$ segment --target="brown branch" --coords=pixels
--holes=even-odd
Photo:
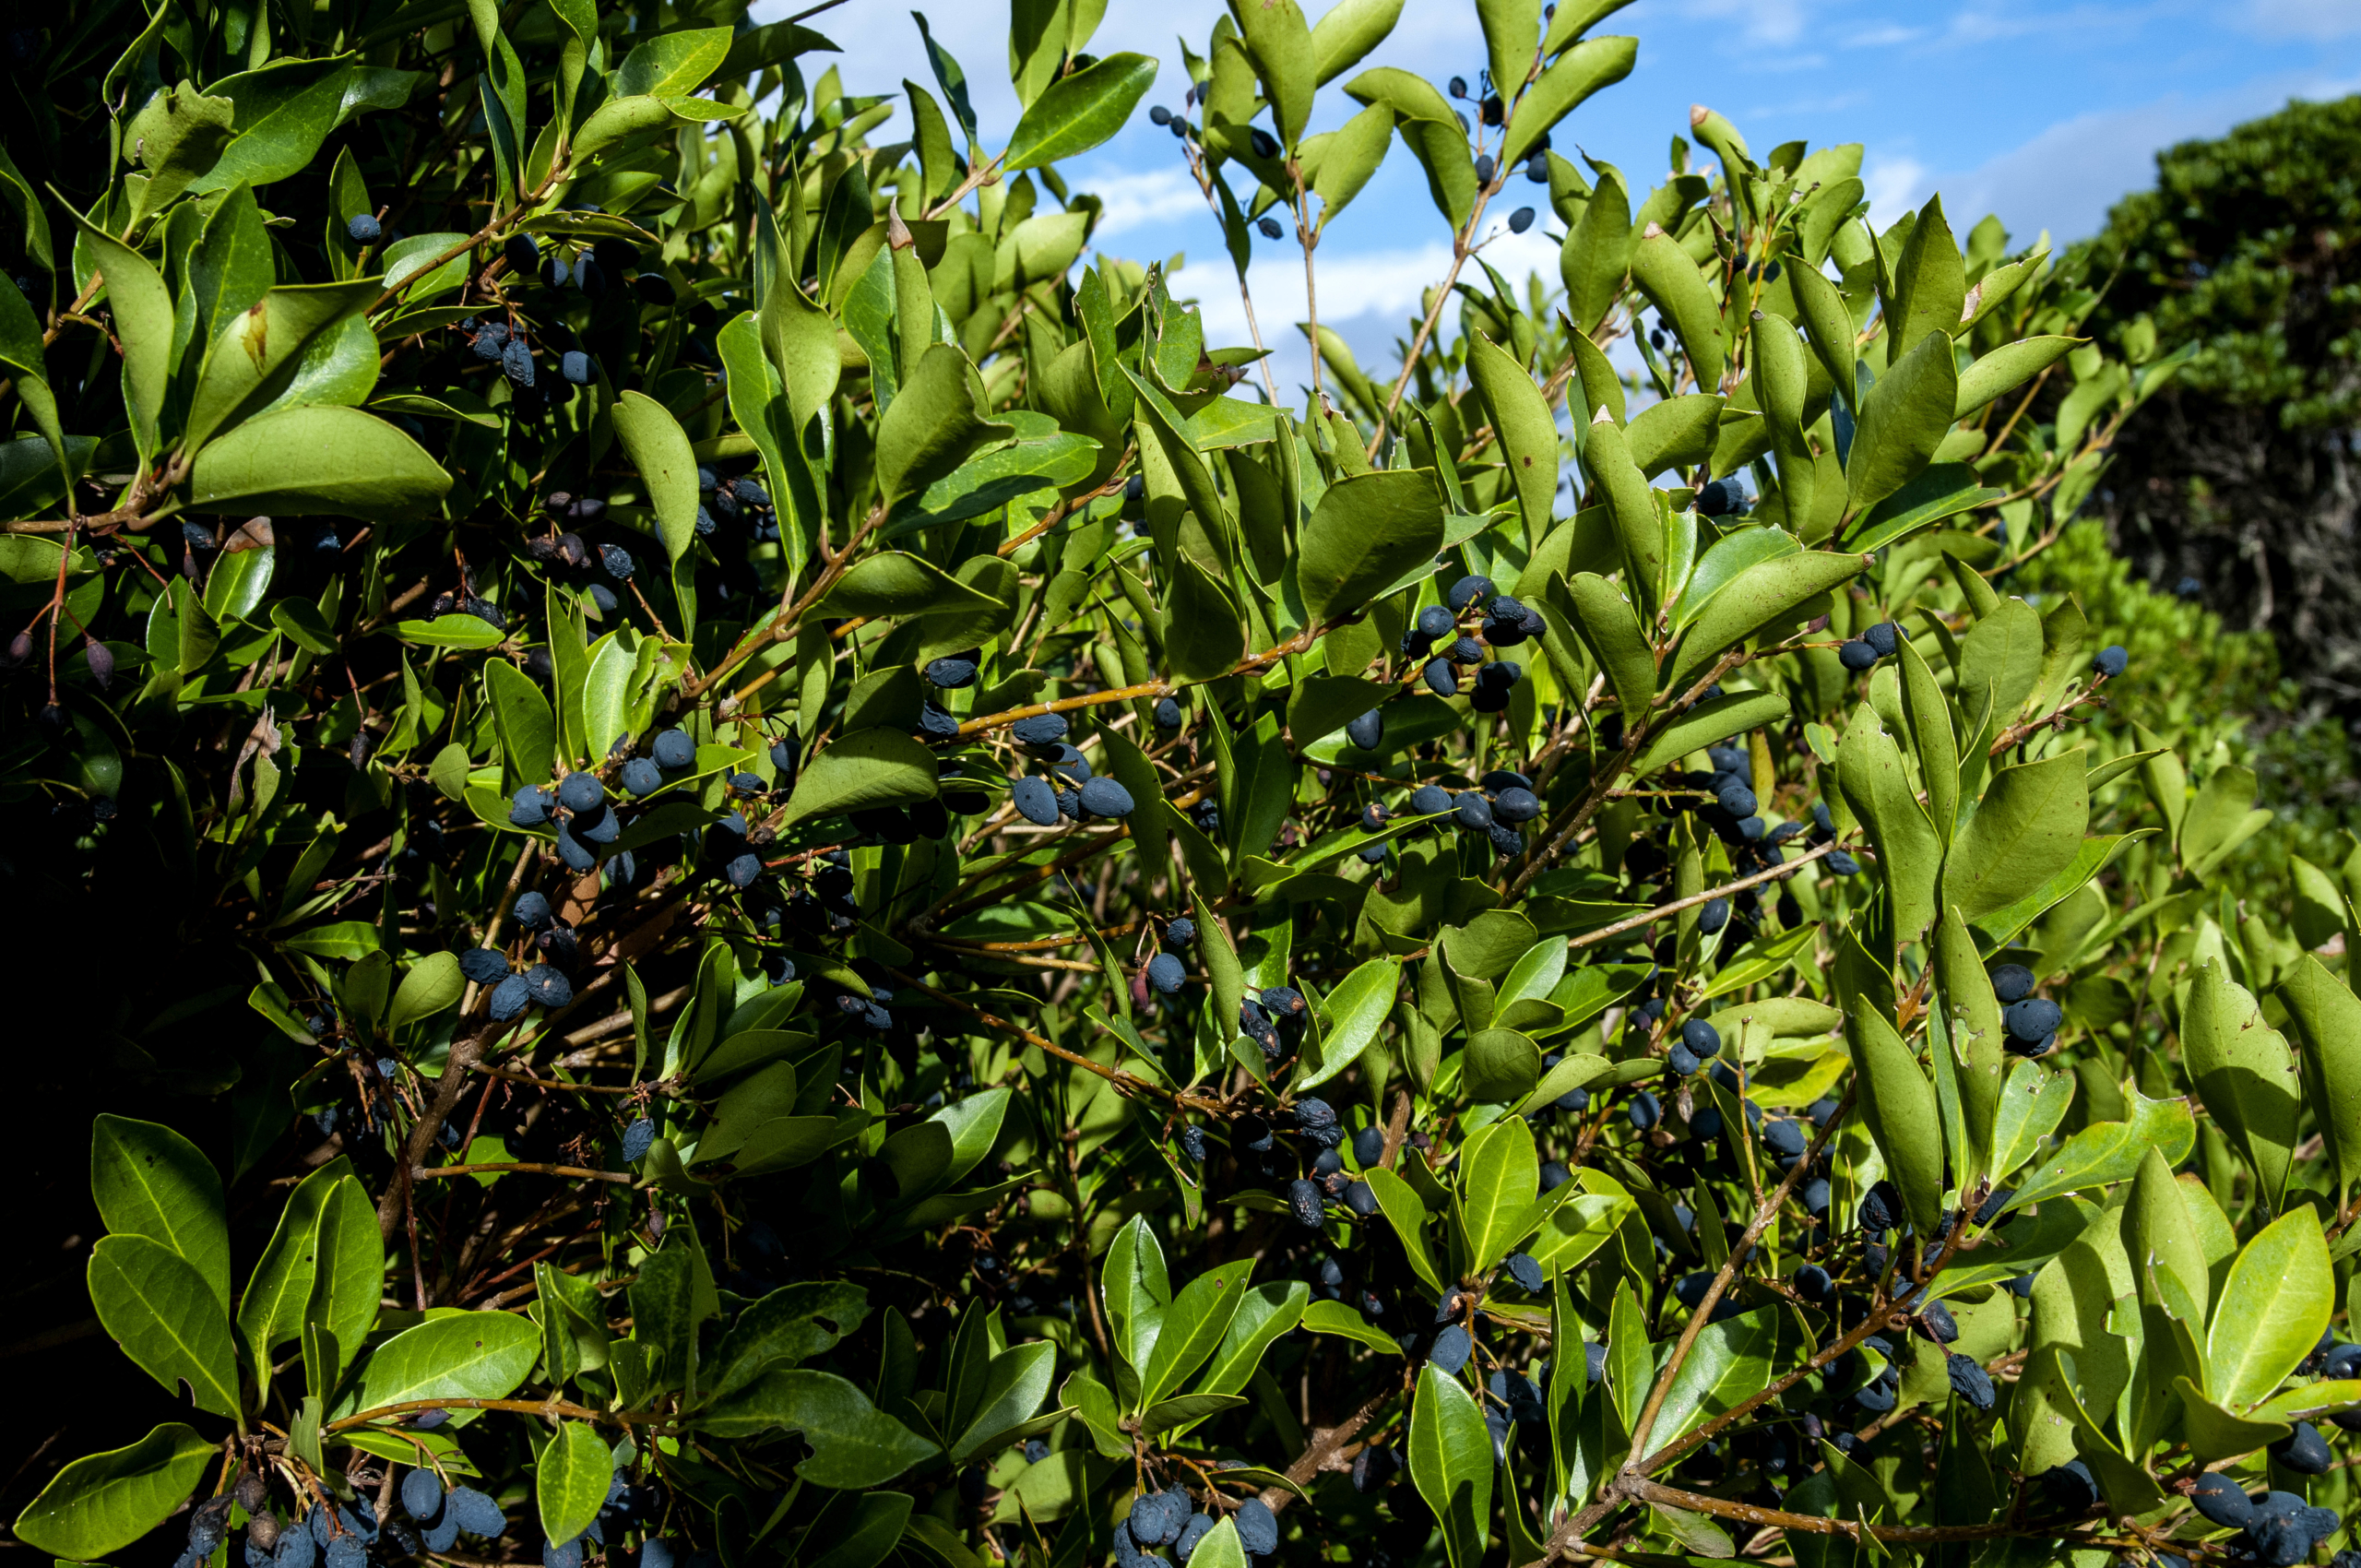
[[[1383,1407],[1404,1392],[1397,1387],[1380,1391],[1337,1426],[1316,1430],[1303,1451],[1286,1471],[1287,1479],[1299,1487],[1308,1487],[1327,1464],[1370,1423]],[[1295,1492],[1286,1487],[1273,1486],[1260,1493],[1263,1503],[1275,1513],[1283,1510],[1294,1500]]]
[[[458,1165],[436,1168],[419,1167],[410,1171],[414,1180],[429,1180],[481,1174],[516,1173],[536,1173],[630,1185],[635,1179],[627,1173],[606,1171],[579,1167],[535,1162],[496,1162]]]

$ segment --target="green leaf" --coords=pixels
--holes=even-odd
[[[1951,336],[1961,330],[1966,290],[1965,263],[1936,195],[1918,213],[1893,269],[1893,290],[1887,319],[1891,358],[1902,358],[1928,334],[1941,333],[1948,352]]]
[[[1466,1044],[1463,1068],[1463,1087],[1471,1099],[1484,1103],[1522,1101],[1539,1080],[1541,1051],[1528,1036],[1506,1028],[1478,1028]]]
[[[531,1372],[540,1354],[540,1333],[528,1318],[505,1313],[466,1312],[433,1319],[399,1333],[374,1348],[362,1367],[357,1382],[338,1403],[334,1414],[340,1417],[389,1405],[442,1397],[494,1399],[509,1396]]]
[[[1248,1290],[1240,1297],[1220,1345],[1197,1384],[1200,1393],[1231,1393],[1247,1386],[1270,1345],[1297,1324],[1306,1313],[1310,1287],[1301,1280],[1270,1282]]]
[[[1443,502],[1430,469],[1377,470],[1345,478],[1325,490],[1301,533],[1296,564],[1298,584],[1307,616],[1313,624],[1324,624],[1344,613],[1359,610],[1407,572],[1432,559],[1442,542]]]
[[[1781,692],[1737,692],[1705,700],[1652,731],[1632,771],[1635,776],[1643,776],[1678,759],[1750,730],[1785,720],[1789,712],[1788,700]]]
[[[158,1526],[186,1501],[219,1447],[184,1423],[171,1422],[153,1427],[144,1437],[122,1448],[83,1456],[65,1465],[18,1516],[12,1526],[18,1538],[36,1550],[66,1561],[93,1561],[138,1539]]]
[[[230,1301],[230,1254],[222,1187],[219,1173],[196,1146],[169,1127],[102,1113],[92,1123],[91,1191],[101,1216],[110,1233],[144,1237],[177,1253],[203,1278],[225,1313]]]
[[[1318,76],[1318,52],[1298,0],[1257,0],[1232,6],[1249,56],[1264,89],[1280,139],[1290,151],[1300,142],[1311,113]]]
[[[664,405],[636,390],[626,390],[610,410],[615,431],[643,481],[669,561],[679,561],[694,546],[698,502],[697,464],[687,434]]]
[[[1664,533],[1654,493],[1631,456],[1624,430],[1608,418],[1594,418],[1581,452],[1583,465],[1593,481],[1588,501],[1605,505],[1619,545],[1624,573],[1623,587],[1643,623],[1653,622],[1666,561]]]
[[[1121,130],[1156,79],[1159,66],[1155,59],[1136,53],[1117,53],[1101,58],[1052,82],[1020,116],[1002,161],[1003,172],[1010,173],[1076,157],[1103,144]]]
[[[906,806],[936,796],[936,759],[912,737],[895,731],[875,729],[855,731],[834,742],[812,758],[801,773],[779,824],[781,829],[803,822],[887,805]]]
[[[2361,1001],[2312,955],[2307,953],[2283,979],[2276,993],[2288,1013],[2304,1067],[2304,1089],[2323,1140],[2325,1153],[2341,1188],[2349,1188],[2361,1175]]]
[[[1774,1304],[1714,1322],[1700,1331],[1689,1355],[1669,1387],[1648,1442],[1657,1450],[1765,1388],[1774,1372],[1793,1359],[1780,1342],[1796,1338],[1790,1309]]]
[[[1925,470],[1952,425],[1957,397],[1957,374],[1950,336],[1936,332],[1921,339],[1880,377],[1862,402],[1858,424],[1845,464],[1848,513],[1859,514],[1897,492]]]
[[[416,443],[396,427],[355,408],[308,406],[261,414],[216,437],[197,455],[185,495],[188,506],[199,510],[263,511],[279,515],[326,515],[386,519],[433,511],[451,487],[451,479]]]
[[[1775,640],[1792,632],[1797,612],[1811,600],[1847,583],[1869,564],[1867,555],[1812,552],[1779,554],[1749,566],[1716,590],[1708,579],[1709,600],[1690,628],[1673,659],[1665,690],[1682,693],[1715,659],[1738,644],[1759,636]],[[1742,533],[1726,540],[1708,553],[1699,571],[1731,543],[1750,537]],[[1776,529],[1759,532],[1785,540]],[[1696,591],[1697,580],[1692,576],[1691,592]]]
[[[634,47],[614,72],[610,89],[617,97],[646,95],[675,98],[694,92],[719,68],[730,52],[735,33],[729,27],[682,30],[650,38]]]
[[[2039,336],[2011,342],[1977,357],[1959,377],[1954,419],[1964,419],[2042,373],[2087,340],[2065,336]]]
[[[1358,1308],[1345,1301],[1323,1301],[1309,1304],[1303,1313],[1301,1326],[1310,1332],[1351,1339],[1385,1354],[1399,1356],[1403,1354],[1400,1343],[1383,1330],[1370,1323]]]
[[[1008,1444],[1014,1431],[1032,1418],[1049,1394],[1053,1382],[1057,1357],[1056,1346],[1046,1340],[1010,1348],[991,1359],[973,1417],[952,1446],[949,1458],[955,1465]]]
[[[2002,500],[2006,491],[1979,484],[1973,469],[1964,464],[1938,462],[1873,507],[1848,534],[1845,547],[1867,553],[1881,550],[1947,517]]]
[[[1595,93],[1629,77],[1636,62],[1639,40],[1630,37],[1608,37],[1583,41],[1553,60],[1520,100],[1501,143],[1499,158],[1503,167],[1525,163],[1540,142],[1562,119]],[[1512,81],[1520,80],[1532,54],[1529,35],[1520,52]]]
[[[1720,391],[1729,349],[1721,310],[1697,266],[1679,243],[1652,223],[1632,249],[1631,267],[1632,280],[1678,335],[1700,390]]]
[[[504,766],[504,792],[511,792],[519,786],[546,784],[553,778],[556,765],[556,724],[551,705],[540,683],[504,659],[487,660],[484,674],[485,695],[501,744]]]
[[[1310,167],[1312,193],[1321,199],[1321,225],[1336,217],[1366,185],[1384,159],[1393,140],[1393,113],[1385,104],[1371,104],[1356,114],[1335,132],[1311,138],[1303,150],[1303,160]]]
[[[1894,1027],[1867,996],[1847,1001],[1845,1039],[1856,1068],[1864,1118],[1919,1234],[1931,1236],[1941,1218],[1944,1185],[1944,1149],[1934,1087]]]
[[[1190,1557],[1190,1568],[1250,1568],[1250,1560],[1238,1535],[1237,1526],[1233,1517],[1224,1516],[1199,1540]]]
[[[1147,1407],[1139,1417],[1140,1431],[1145,1434],[1157,1435],[1190,1427],[1224,1410],[1241,1407],[1251,1402],[1243,1396],[1199,1393],[1180,1396],[1162,1400]]]
[[[1548,402],[1522,364],[1478,332],[1467,336],[1467,369],[1493,428],[1507,471],[1510,491],[1523,514],[1526,541],[1536,547],[1550,528],[1552,508],[1559,480],[1559,431]]]
[[[813,1451],[795,1472],[813,1485],[857,1491],[880,1486],[941,1452],[939,1446],[875,1408],[856,1385],[835,1374],[813,1370],[778,1368],[727,1400],[715,1403],[694,1422],[698,1429],[726,1440],[774,1430],[800,1433]]]
[[[1341,0],[1327,8],[1311,31],[1316,63],[1315,84],[1324,86],[1358,63],[1387,37],[1397,23],[1404,7],[1404,0]]]
[[[2181,1020],[2182,1045],[2189,1077],[2205,1109],[2256,1174],[2265,1208],[2275,1209],[2289,1174],[2299,1133],[2301,1103],[2297,1097],[2294,1058],[2283,1036],[2265,1025],[2254,996],[2227,978],[2225,961],[2217,958],[2201,965],[2192,978]]]
[[[335,1185],[349,1173],[349,1162],[339,1158],[308,1174],[291,1194],[265,1253],[249,1277],[239,1305],[237,1327],[258,1371],[268,1368],[272,1350],[300,1336],[318,1273],[317,1241],[322,1212]]]
[[[1627,423],[1626,434],[1631,457],[1644,477],[1651,480],[1669,469],[1705,462],[1714,451],[1725,403],[1719,396],[1706,394],[1686,394],[1653,403]]]
[[[880,495],[889,506],[908,495],[920,494],[936,481],[949,475],[987,446],[1012,438],[1014,427],[990,420],[982,385],[972,363],[958,348],[940,343],[929,347],[877,425],[876,475]]]
[[[2237,1415],[2207,1398],[2186,1375],[2174,1378],[2173,1387],[2182,1405],[2184,1428],[2193,1458],[2203,1464],[2248,1454],[2289,1436],[2293,1429],[2284,1421],[2256,1420]]]
[[[616,1467],[614,1458],[591,1422],[562,1420],[540,1454],[536,1467],[536,1499],[545,1538],[552,1544],[565,1544],[580,1537],[595,1519],[609,1492]]]
[[[1537,1217],[1539,1162],[1529,1123],[1522,1117],[1510,1117],[1489,1125],[1468,1139],[1462,1150],[1458,1220],[1466,1242],[1470,1270],[1479,1275],[1491,1269],[1531,1230]]]
[[[1565,240],[1560,252],[1561,279],[1566,291],[1566,309],[1574,325],[1585,334],[1595,329],[1619,295],[1628,271],[1631,242],[1630,196],[1620,174],[1610,168],[1603,172],[1591,197]],[[1578,416],[1587,424],[1598,407],[1590,401],[1585,379],[1585,405]]]
[[[374,280],[271,288],[251,309],[240,311],[217,327],[191,398],[182,439],[186,451],[200,453],[208,442],[251,418],[290,390],[314,344],[334,344],[345,327],[374,302],[379,291]]]
[[[238,1378],[225,1301],[194,1265],[163,1244],[140,1235],[115,1234],[101,1238],[92,1250],[87,1271],[88,1289],[100,1324],[132,1360],[175,1396],[184,1382],[192,1401],[201,1409],[233,1419],[239,1412]]]
[[[396,1028],[432,1016],[457,1004],[467,984],[455,954],[443,952],[425,955],[407,972],[396,992],[386,1020],[389,1028]]]
[[[1495,1465],[1489,1434],[1475,1401],[1459,1383],[1430,1364],[1419,1373],[1409,1425],[1408,1467],[1416,1488],[1441,1522],[1451,1568],[1476,1568],[1482,1560],[1490,1515]]]
[[[1943,863],[1940,839],[1914,792],[1899,747],[1882,729],[1873,709],[1866,703],[1855,710],[1837,754],[1838,783],[1846,804],[1868,827],[1892,901],[1893,928],[1899,940],[1916,941],[1938,913],[1937,879]]]
[[[1628,725],[1648,713],[1655,690],[1655,661],[1632,605],[1614,585],[1596,574],[1579,573],[1564,582],[1564,613],[1606,675]]]
[[[1381,1166],[1365,1170],[1363,1173],[1397,1238],[1416,1276],[1439,1296],[1444,1286],[1426,1238],[1425,1228],[1427,1211],[1423,1201],[1406,1181],[1393,1170]]]
[[[1162,632],[1171,674],[1184,681],[1213,681],[1229,673],[1245,654],[1245,636],[1235,602],[1226,588],[1204,569],[1192,556],[1180,552],[1169,564]]]
[[[1135,1216],[1117,1234],[1103,1262],[1101,1277],[1104,1299],[1115,1331],[1116,1348],[1132,1368],[1143,1371],[1148,1364],[1172,1294],[1162,1250],[1144,1216]]]
[[[171,294],[155,267],[136,253],[77,213],[81,234],[77,247],[87,246],[103,279],[115,337],[123,345],[123,388],[136,445],[143,457],[160,455],[160,422],[172,374],[174,313]]]
[[[1985,790],[1981,803],[1959,833],[1945,863],[1943,897],[1972,919],[2010,905],[2040,886],[2076,859],[2088,821],[2087,766],[2079,754],[2071,753],[1998,771]]]
[[[1141,1406],[1154,1405],[1174,1392],[1220,1347],[1248,1289],[1254,1260],[1249,1255],[1212,1269],[1192,1280],[1177,1294],[1168,1311],[1141,1381]]]
[[[2335,1284],[2317,1215],[2307,1206],[2298,1206],[2259,1233],[2241,1250],[2224,1281],[2207,1336],[2208,1385],[2224,1407],[2234,1411],[2245,1410],[2272,1393],[2311,1351],[2328,1324],[2336,1301]]]
[[[2012,1206],[2023,1206],[2062,1193],[2077,1192],[2126,1180],[2136,1172],[2146,1151],[2153,1146],[2171,1164],[2184,1159],[2196,1141],[2195,1121],[2185,1100],[2176,1098],[2152,1100],[2134,1090],[2127,1097],[2128,1118],[2124,1121],[2094,1123],[2082,1128],[2030,1170],[2011,1199]],[[2047,1093],[2056,1096],[2059,1114],[2065,1106],[2064,1086],[2054,1079]],[[2003,1120],[2007,1120],[2007,1100],[2004,1097]]]
[[[847,572],[826,597],[826,612],[843,617],[907,617],[975,612],[1008,608],[1000,600],[943,572],[916,554],[889,550],[868,556]]]
[[[1323,1026],[1320,1033],[1317,1063],[1306,1058],[1307,1071],[1291,1083],[1291,1091],[1299,1095],[1338,1075],[1358,1061],[1391,1013],[1399,980],[1400,960],[1392,958],[1372,958],[1358,966],[1329,993],[1323,1007]],[[1236,1017],[1234,1004],[1223,1016]]]

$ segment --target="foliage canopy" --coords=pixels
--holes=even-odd
[[[22,45],[0,180],[19,217],[19,290],[0,291],[6,595],[29,625],[2,688],[20,956],[94,981],[59,1093],[32,1135],[71,1141],[102,1232],[83,1259],[89,1311],[138,1379],[16,1515],[17,1539],[61,1559],[365,1562],[943,1564],[1335,1559],[1447,1564],[1785,1554],[1809,1568],[1897,1553],[1999,1562],[2252,1553],[2282,1568],[2343,1540],[2348,1490],[2312,1419],[2353,1419],[2355,1360],[2325,1337],[2352,1285],[2361,1083],[2346,870],[2296,864],[2292,912],[2244,906],[2227,871],[2264,825],[2250,768],[2165,744],[2111,703],[2147,676],[2075,600],[1995,588],[2064,537],[2123,423],[2183,362],[2147,340],[2092,340],[2090,276],[1928,205],[1873,230],[1854,146],[1764,151],[1701,107],[1660,185],[1560,149],[1639,46],[1596,30],[1618,5],[1481,0],[1476,87],[1365,65],[1400,0],[1240,4],[1177,64],[1090,51],[1097,7],[1022,0],[1010,30],[1015,123],[979,125],[961,65],[924,32],[896,99],[846,89],[811,18],[754,26],[732,5],[165,4],[147,20],[93,3]],[[1389,155],[1418,162],[1453,254],[1386,382],[1312,321],[1311,389],[1284,398],[1258,346],[1215,344],[1162,269],[1086,254],[1099,207],[1060,175],[1154,95],[1244,278],[1256,236],[1315,246]],[[1480,252],[1538,220],[1562,237],[1560,279],[1513,283]],[[90,968],[103,911],[137,909],[154,961]]]

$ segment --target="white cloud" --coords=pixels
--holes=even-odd
[[[1735,20],[1740,23],[1742,36],[1750,43],[1781,45],[1794,44],[1804,33],[1808,21],[1805,0],[1684,0],[1679,9],[1686,18],[1713,21]]]
[[[1103,215],[1094,233],[1099,243],[1139,227],[1191,217],[1207,210],[1204,196],[1185,169],[1169,166],[1140,171],[1111,166],[1095,167],[1076,176],[1073,188],[1097,196],[1104,204]]]
[[[2361,6],[2349,0],[2249,0],[2245,18],[2246,26],[2265,37],[2324,41],[2361,32]]]
[[[1924,162],[1912,158],[1872,154],[1865,164],[1862,180],[1871,208],[1871,218],[1880,228],[1892,222],[1902,211],[1915,208],[1922,201],[1929,170]]]
[[[1410,338],[1427,290],[1440,284],[1451,267],[1450,245],[1439,242],[1417,247],[1344,254],[1315,252],[1314,274],[1322,323],[1345,339],[1366,374],[1388,383],[1399,367],[1395,342]],[[1295,404],[1311,374],[1307,338],[1297,325],[1307,318],[1305,280],[1300,254],[1290,247],[1267,253],[1250,264],[1248,280],[1264,346],[1272,351],[1273,374],[1283,401]],[[1192,260],[1172,278],[1175,296],[1197,300],[1209,343],[1217,346],[1252,342],[1234,271],[1224,256]],[[1519,289],[1536,270],[1553,283],[1558,275],[1558,249],[1537,225],[1521,236],[1501,232],[1480,255]],[[1456,332],[1457,311],[1448,303],[1436,331],[1444,338]],[[1481,268],[1470,260],[1460,278],[1480,289],[1489,285]]]
[[[1897,203],[1924,199],[1925,192],[1940,189],[1953,224],[1963,227],[1987,211],[1997,214],[2021,245],[2046,230],[2058,242],[2094,232],[2117,199],[2153,182],[2155,152],[2182,140],[2220,136],[2237,124],[2273,112],[2292,98],[2323,99],[2354,90],[2361,82],[2325,78],[2309,73],[2272,73],[2198,98],[2175,93],[2126,110],[2082,114],[2057,124],[1970,172],[1933,178],[1914,164],[1909,181],[1895,178],[1892,189]],[[1880,221],[1890,221],[1896,208],[1880,208]]]

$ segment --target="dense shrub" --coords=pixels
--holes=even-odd
[[[2356,1354],[2336,1343],[2361,1143],[2361,1008],[2343,980],[2343,873],[2288,861],[2284,900],[2246,897],[2236,872],[2268,819],[2217,701],[2268,678],[2251,647],[2107,578],[2070,529],[2125,417],[2181,362],[2082,339],[2096,289],[1982,222],[1959,238],[1938,202],[1873,232],[1853,147],[1762,152],[1703,108],[1654,189],[1572,151],[1569,115],[1631,68],[1635,40],[1589,35],[1616,4],[1479,6],[1465,79],[1361,67],[1400,0],[1242,4],[1175,68],[1090,48],[1096,6],[1016,6],[1014,125],[978,125],[959,63],[924,41],[900,89],[912,139],[875,145],[888,100],[847,91],[804,19],[751,27],[734,6],[333,3],[323,8],[79,9],[15,36],[6,147],[22,285],[0,295],[13,438],[0,452],[15,668],[1,685],[20,989],[70,1003],[30,1043],[28,1219],[82,1271],[19,1346],[86,1368],[14,1515],[23,1546],[84,1562],[703,1564],[1477,1562],[1717,1557],[2295,1561],[2343,1544]],[[1310,321],[1312,388],[1282,394],[1255,347],[1215,344],[1159,269],[1085,254],[1098,206],[1060,176],[1153,96],[1231,244],[1313,244],[1390,153],[1418,160],[1453,250],[1390,383]],[[1561,278],[1520,288],[1477,253],[1538,222],[1562,237]]]

